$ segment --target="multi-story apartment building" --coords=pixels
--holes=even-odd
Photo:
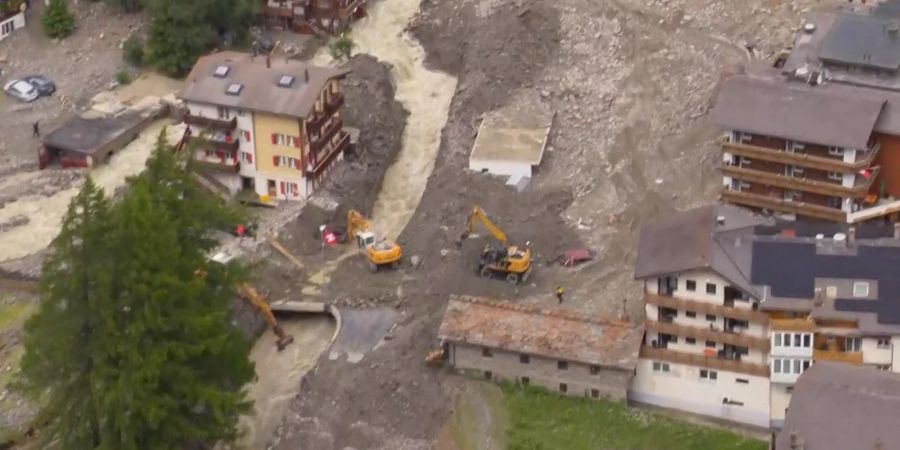
[[[598,398],[625,399],[628,386],[633,376],[643,331],[641,326],[615,320],[565,312],[561,310],[474,297],[453,296],[449,302],[439,332],[439,337],[444,343],[447,363],[458,370],[472,373],[489,380],[508,380],[519,384],[540,386],[562,394]]]
[[[723,418],[762,427],[781,426],[796,378],[817,361],[831,361],[871,366],[900,373],[900,360],[893,344],[900,336],[900,285],[892,271],[900,256],[900,228],[891,238],[855,239],[855,228],[829,236],[801,236],[798,230],[771,227],[772,222],[730,205],[714,205],[678,214],[642,229],[635,277],[644,282],[647,330],[631,393],[632,400]]]
[[[0,41],[12,34],[15,30],[25,26],[25,10],[28,3],[24,0],[0,0]]]
[[[283,59],[272,59],[233,52],[220,52],[200,58],[188,77],[182,96],[188,111],[184,119],[190,130],[196,161],[207,169],[210,174],[233,193],[243,188],[252,188],[258,195],[281,199],[304,199],[314,192],[337,160],[341,159],[350,135],[344,131],[340,110],[343,104],[340,82],[347,70],[314,66],[306,63]]]
[[[365,6],[368,0],[262,0],[261,13],[269,26],[307,34],[325,35],[329,34],[334,35],[345,31],[352,21],[365,16]]]

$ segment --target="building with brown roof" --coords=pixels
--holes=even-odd
[[[900,278],[895,270],[900,262],[900,224],[885,229],[871,224],[850,227],[824,224],[809,227],[800,222],[777,222],[730,205],[713,205],[674,214],[642,228],[634,277],[643,282],[647,330],[629,399],[763,427],[780,427],[797,377],[821,361],[871,366],[886,371],[900,372],[900,348],[893,345],[900,336]]]
[[[261,13],[268,26],[306,34],[315,34],[320,36],[340,34],[345,31],[352,22],[366,15],[365,6],[368,0],[262,0]]]
[[[900,450],[900,429],[897,425],[897,419],[900,415],[900,375],[878,371],[873,369],[832,363],[816,363],[799,378],[788,408],[784,427],[773,440],[771,450]]]
[[[188,76],[182,96],[188,110],[185,120],[191,132],[190,140],[196,142],[195,158],[216,179],[234,193],[243,188],[251,188],[262,197],[297,200],[305,199],[317,188],[349,143],[349,135],[344,129],[340,110],[344,100],[339,83],[349,71],[341,69],[315,66],[304,62],[279,58],[255,57],[250,54],[227,51],[201,57]]]
[[[471,371],[490,380],[498,379],[509,380],[524,385],[538,385],[550,390],[572,395],[600,398],[624,399],[636,365],[644,328],[622,321],[565,312],[559,310],[475,297],[453,296],[449,302],[438,335],[447,346],[447,359],[452,367],[464,371]]]

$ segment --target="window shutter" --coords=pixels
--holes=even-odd
[[[280,182],[280,190],[283,195],[285,192],[285,182]]]
[[[247,162],[250,164],[253,164],[253,154],[251,153],[246,153]]]
[[[299,188],[297,183],[293,183],[292,186],[293,194],[295,197],[298,196],[299,192]]]
[[[300,148],[301,147],[300,136],[298,136],[294,138],[294,143],[296,148]]]
[[[277,144],[277,137],[275,133],[272,133],[271,136],[272,144]]]
[[[273,156],[273,165],[277,167],[278,165],[278,158],[277,156]]]

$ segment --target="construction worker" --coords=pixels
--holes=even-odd
[[[33,123],[33,137],[40,137],[39,124],[39,122],[37,121]]]
[[[556,289],[556,296],[558,300],[559,305],[560,304],[562,303],[565,290],[562,286],[558,286]]]

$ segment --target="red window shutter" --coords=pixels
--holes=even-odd
[[[273,165],[277,167],[278,165],[278,158],[277,156],[273,156]]]
[[[272,133],[271,136],[272,144],[277,144],[277,137],[275,133]]]
[[[293,194],[295,197],[299,195],[299,191],[298,184],[293,182],[292,187]]]
[[[253,164],[253,154],[251,153],[246,153],[247,162],[250,164]]]
[[[285,192],[285,182],[280,182],[280,190],[283,195]]]
[[[296,136],[294,140],[295,146],[296,148],[300,148],[301,147],[300,136]]]
[[[251,135],[249,131],[245,131],[245,141],[248,143],[252,142],[251,141]]]

